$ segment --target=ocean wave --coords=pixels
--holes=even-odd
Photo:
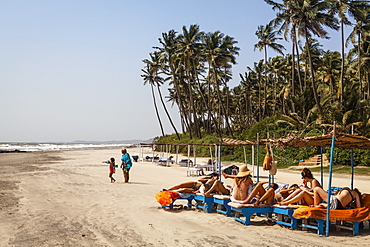
[[[89,149],[112,148],[120,148],[132,146],[132,144],[126,144],[122,143],[118,144],[117,143],[113,144],[107,143],[102,144],[92,143],[82,143],[84,144],[78,143],[0,143],[0,152],[27,152],[48,151],[71,150],[85,149]]]

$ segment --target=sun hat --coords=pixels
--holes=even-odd
[[[237,177],[244,177],[249,176],[252,172],[252,171],[248,169],[247,165],[241,165],[239,168],[239,173],[238,171]]]

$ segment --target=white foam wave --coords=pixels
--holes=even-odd
[[[131,146],[133,144],[111,144],[107,143],[103,144],[89,143],[82,143],[84,144],[76,143],[0,143],[0,151],[6,152],[17,151],[27,152],[46,151],[70,150],[81,149],[86,149],[109,148],[118,148]]]

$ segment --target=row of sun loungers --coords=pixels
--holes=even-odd
[[[217,212],[228,217],[232,217],[237,221],[242,223],[247,226],[251,224],[251,219],[253,215],[266,215],[266,217],[270,218],[274,215],[274,219],[277,224],[286,226],[294,230],[300,227],[304,230],[309,229],[315,229],[319,235],[323,235],[326,222],[326,209],[294,206],[265,205],[261,204],[257,207],[252,204],[244,204],[234,203],[230,201],[229,196],[217,195],[209,197],[205,197],[201,194],[186,194],[182,193],[179,198],[174,199],[171,204],[163,206],[172,209],[173,207],[173,203],[177,200],[185,199],[188,200],[188,207],[194,207],[207,213]],[[370,195],[366,195],[363,199],[363,207],[355,209],[335,210],[330,210],[330,221],[338,223],[335,225],[337,229],[343,229],[352,230],[354,236],[358,235],[361,227],[363,228],[363,222],[368,221],[370,222]],[[196,204],[191,204],[193,199]]]

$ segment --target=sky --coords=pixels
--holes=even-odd
[[[208,32],[218,31],[235,38],[241,54],[237,57],[237,64],[233,68],[233,79],[229,85],[233,87],[239,84],[239,73],[245,73],[246,67],[263,58],[263,54],[252,48],[258,41],[255,35],[258,26],[266,24],[275,17],[275,12],[262,0],[189,0],[185,1],[165,0],[152,1],[148,0],[43,0],[24,1],[18,0],[0,0],[0,142],[68,142],[78,140],[95,141],[128,140],[136,139],[145,140],[161,135],[153,104],[150,86],[143,83],[141,70],[144,66],[142,60],[149,57],[149,53],[154,51],[153,46],[159,46],[158,40],[164,32],[174,29],[180,33],[183,27],[198,23],[201,31]],[[340,42],[335,33],[329,41],[321,41],[325,49],[340,50]],[[178,109],[167,103],[171,114],[179,131],[181,131]],[[165,116],[164,112],[160,109],[166,135],[174,132]],[[163,85],[162,92],[167,94],[167,86]],[[282,42],[289,51],[290,44]]]

